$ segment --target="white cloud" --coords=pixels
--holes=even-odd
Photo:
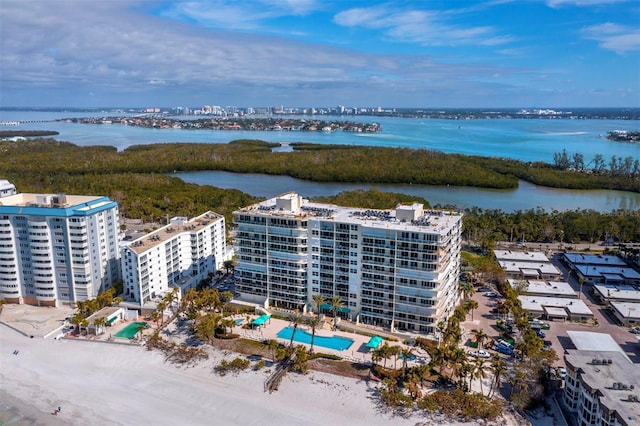
[[[547,0],[547,6],[554,8],[561,7],[567,5],[572,5],[582,7],[592,6],[606,4],[610,4],[627,2],[630,0]]]
[[[445,17],[461,13],[465,10],[458,10],[442,11],[437,13],[423,10],[406,9],[402,10],[396,7],[384,5],[365,8],[350,9],[339,13],[334,16],[334,23],[347,27],[361,27],[369,29],[381,30],[389,38],[396,41],[417,43],[425,46],[484,45],[495,45],[504,44],[513,40],[510,36],[497,35],[494,27],[485,26],[466,27],[447,23]]]
[[[224,104],[257,105],[274,102],[302,105],[342,104],[416,106],[431,104],[473,106],[491,100],[495,102],[517,102],[519,93],[530,89],[524,81],[551,71],[536,71],[526,66],[527,51],[508,49],[512,38],[487,25],[459,25],[456,15],[469,13],[461,8],[436,14],[423,10],[391,9],[383,6],[354,9],[335,15],[335,22],[349,29],[339,28],[335,39],[343,37],[341,31],[360,38],[359,29],[378,31],[384,39],[425,45],[452,46],[505,46],[492,59],[485,56],[460,57],[457,49],[449,49],[446,59],[427,55],[417,48],[407,55],[369,53],[316,43],[306,43],[272,35],[282,27],[264,28],[272,18],[298,16],[341,3],[262,0],[256,10],[248,10],[249,2],[211,2],[215,7],[205,7],[202,2],[170,3],[170,11],[158,17],[157,3],[144,0],[119,0],[115,2],[92,2],[90,9],[83,0],[56,0],[56,8],[48,2],[11,0],[0,0],[0,78],[3,105],[38,105],[41,101],[53,105],[76,105],[91,101],[95,105],[143,105],[150,102],[198,105],[200,99]],[[585,30],[584,36],[592,38],[606,48],[628,51],[631,40],[623,40],[626,34],[637,35],[628,28],[610,24],[600,28],[592,27]],[[519,54],[519,69],[502,65],[506,55]],[[258,31],[238,29],[260,27]],[[201,24],[193,19],[204,19],[207,23]]]
[[[634,28],[608,22],[602,24],[594,25],[583,29],[582,33],[585,38],[597,41],[601,48],[613,51],[619,54],[635,51],[640,51],[640,29],[636,27]]]
[[[159,12],[161,16],[176,20],[184,20],[197,23],[210,28],[240,30],[267,29],[266,21],[276,18],[290,16],[305,16],[312,12],[324,8],[323,4],[315,0],[254,0],[250,2],[231,2],[227,0],[193,0],[195,1],[174,2]]]

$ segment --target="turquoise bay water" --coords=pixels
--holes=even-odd
[[[319,346],[340,351],[347,350],[354,342],[354,340],[338,336],[326,337],[328,336],[320,336],[316,335],[314,339],[314,346]],[[311,345],[312,334],[300,329],[296,329],[294,337],[294,341]],[[294,329],[293,327],[284,327],[277,335],[278,338],[290,340]]]
[[[150,129],[116,124],[96,125],[60,122],[43,122],[23,123],[18,126],[5,127],[1,129],[40,130],[53,130],[61,132],[57,139],[69,141],[81,146],[100,145],[114,146],[121,150],[133,145],[142,144],[180,142],[224,143],[237,139],[258,139],[275,142],[309,142],[325,144],[340,144],[431,149],[449,153],[513,158],[525,161],[539,161],[552,162],[554,153],[566,149],[569,154],[581,152],[587,162],[592,160],[595,154],[601,154],[608,160],[611,156],[640,158],[640,144],[613,142],[605,138],[607,132],[614,130],[640,130],[640,120],[512,119],[449,120],[359,116],[355,117],[327,117],[317,117],[326,120],[346,120],[381,123],[383,131],[375,134],[363,134],[343,132],[326,133],[318,132],[272,132],[162,129]],[[42,112],[0,111],[0,121],[41,120],[86,116],[105,116],[105,114]]]
[[[587,164],[597,154],[602,154],[608,163],[610,156],[640,158],[640,144],[613,142],[605,138],[606,133],[613,130],[640,130],[640,120],[522,119],[500,119],[454,120],[356,116],[358,117],[316,117],[328,120],[341,119],[364,122],[379,122],[384,130],[375,134],[303,132],[266,132],[160,129],[149,129],[116,124],[100,125],[39,121],[0,129],[41,130],[55,130],[61,133],[56,139],[69,141],[81,146],[101,145],[116,146],[120,151],[132,145],[177,142],[226,143],[232,140],[244,138],[288,143],[301,141],[325,144],[343,144],[437,150],[450,153],[511,158],[527,161],[553,162],[553,154],[566,149],[570,155],[576,152],[582,153]],[[255,196],[270,197],[293,190],[306,197],[334,195],[342,191],[358,189],[377,188],[384,191],[399,192],[423,197],[433,205],[454,205],[460,208],[475,206],[483,208],[511,211],[541,207],[547,210],[559,210],[592,209],[602,211],[621,209],[640,210],[640,194],[621,191],[552,189],[521,182],[517,190],[503,190],[415,185],[386,185],[314,183],[281,176],[271,176],[217,172],[194,172],[174,175],[190,183],[237,189]],[[43,120],[87,116],[107,116],[105,114],[42,112],[0,111],[0,121]]]

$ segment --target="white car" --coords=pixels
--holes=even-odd
[[[473,351],[469,354],[471,354],[471,356],[482,358],[490,358],[490,354],[487,352],[483,350],[476,350],[478,351]]]
[[[558,373],[562,380],[563,379],[566,377],[567,373],[567,372],[566,368],[562,367],[561,367],[559,368],[558,369]]]

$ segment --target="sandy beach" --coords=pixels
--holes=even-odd
[[[380,412],[373,398],[373,390],[366,382],[312,371],[306,375],[289,374],[274,394],[263,393],[263,382],[268,373],[264,370],[220,377],[211,370],[226,355],[221,351],[211,350],[212,357],[194,367],[177,367],[165,362],[162,354],[140,347],[81,341],[28,338],[6,327],[0,327],[0,380],[2,407],[5,417],[14,414],[9,424],[138,425],[147,424],[166,425],[185,424],[292,425],[296,424],[413,425],[425,420],[417,415],[407,419]],[[51,414],[59,405],[62,409],[58,415]],[[230,360],[238,354],[228,353],[225,357]],[[8,407],[13,408],[13,413],[8,412]]]

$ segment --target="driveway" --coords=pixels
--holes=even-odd
[[[566,331],[585,331],[610,334],[615,341],[620,345],[622,349],[634,363],[640,363],[640,343],[635,335],[629,332],[627,328],[616,325],[604,311],[604,307],[597,304],[590,294],[591,286],[584,285],[580,297],[592,311],[597,321],[597,326],[592,322],[584,323],[553,321],[546,321],[551,326],[550,330],[544,330],[545,336],[544,340],[550,341],[552,346],[559,358],[557,366],[565,366],[563,356],[566,349],[575,349]],[[479,306],[473,313],[473,321],[469,313],[466,321],[461,324],[465,332],[463,337],[466,344],[467,339],[473,340],[472,329],[483,329],[490,339],[497,337],[501,332],[495,325],[500,316],[496,314],[492,314],[491,310],[497,306],[497,299],[488,297],[482,292],[477,292],[471,297],[478,302]],[[567,276],[566,268],[561,263],[558,257],[554,256],[551,262]],[[579,290],[579,283],[571,276],[568,282],[577,293]]]

